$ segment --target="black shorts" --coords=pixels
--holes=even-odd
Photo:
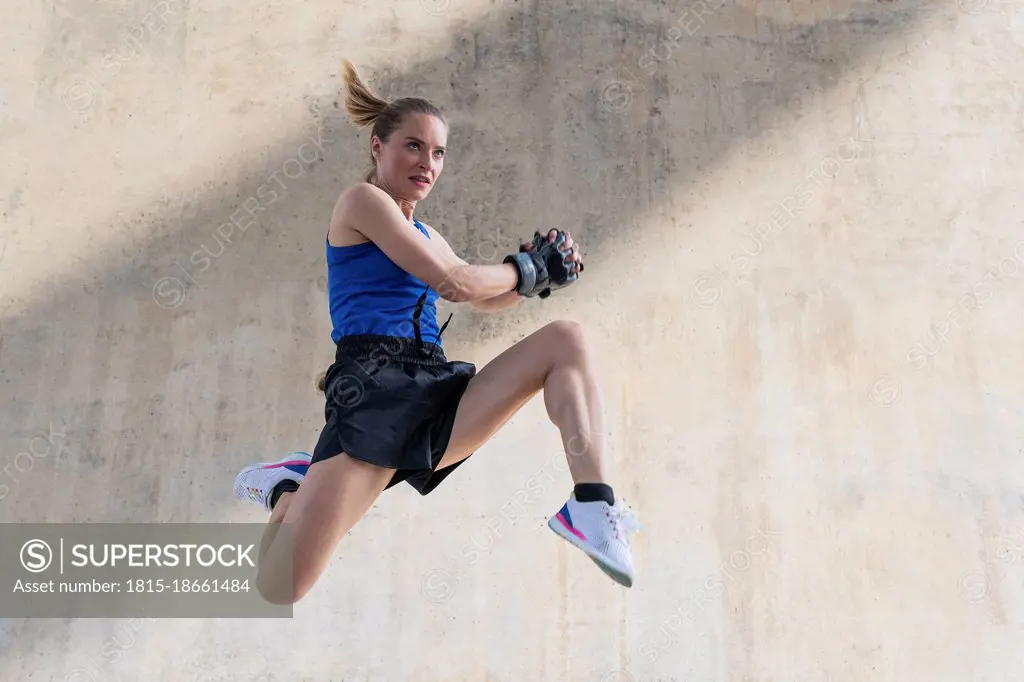
[[[463,462],[436,471],[436,467],[447,449],[459,403],[477,368],[471,363],[447,360],[442,350],[428,343],[420,347],[414,339],[373,335],[343,337],[337,345],[336,359],[325,376],[325,424],[313,453],[312,463],[336,456],[343,452],[356,459],[396,471],[385,490],[405,480],[422,495],[427,495]]]

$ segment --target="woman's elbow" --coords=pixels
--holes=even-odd
[[[440,297],[449,302],[456,303],[469,303],[475,307],[479,301],[468,291],[464,289],[448,289],[445,293],[439,292]]]
[[[446,276],[434,289],[442,299],[455,303],[471,302],[475,300],[472,273],[467,271],[470,266],[460,266],[450,271]]]

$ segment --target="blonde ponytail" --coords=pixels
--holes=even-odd
[[[388,103],[377,96],[364,84],[355,67],[349,60],[345,59],[342,63],[343,77],[346,91],[345,102],[345,108],[351,123],[360,128],[373,124],[386,107]]]

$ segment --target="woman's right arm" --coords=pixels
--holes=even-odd
[[[380,188],[367,183],[361,183],[342,193],[331,222],[343,221],[346,226],[358,232],[373,242],[397,265],[427,284],[446,300],[454,302],[472,302],[495,297],[515,289],[518,282],[517,268],[510,264],[484,265],[469,265],[440,243],[427,239],[410,225],[394,200]]]

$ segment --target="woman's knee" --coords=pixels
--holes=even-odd
[[[292,606],[301,600],[312,588],[315,581],[294,581],[290,589],[285,585],[269,579],[261,579],[257,578],[257,588],[264,600],[274,605],[281,606]]]
[[[278,606],[291,606],[298,602],[305,593],[300,594],[296,584],[289,585],[287,579],[283,579],[277,575],[270,575],[264,571],[259,571],[257,575],[256,586],[260,595],[266,602]]]
[[[551,336],[552,345],[550,347],[555,354],[564,357],[577,360],[585,358],[590,351],[589,344],[582,324],[574,320],[563,320],[553,321],[546,326],[546,330]]]

